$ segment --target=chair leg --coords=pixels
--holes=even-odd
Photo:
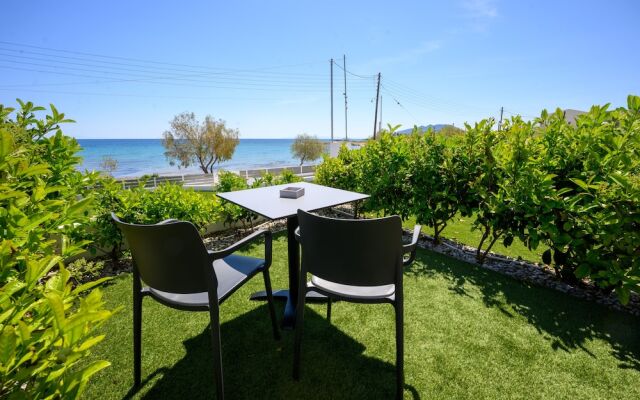
[[[210,310],[210,324],[213,355],[214,372],[216,385],[217,399],[222,400],[224,399],[224,389],[222,363],[222,355],[220,331],[219,311],[219,307],[217,303],[211,304],[210,302],[209,312]]]
[[[330,324],[331,320],[332,304],[332,300],[329,296],[327,304],[327,320]]]
[[[143,297],[139,291],[134,288],[133,303],[133,335],[134,369],[134,387],[139,387],[141,383],[141,340],[142,306],[142,301]]]
[[[275,340],[280,340],[280,334],[277,320],[276,315],[274,301],[273,297],[271,284],[270,277],[268,270],[264,270],[263,273],[264,282],[265,286],[265,290],[267,295],[268,305],[272,323],[273,334]]]
[[[294,355],[293,378],[296,381],[300,379],[300,370],[301,348],[301,340],[302,340],[304,312],[306,295],[306,283],[305,286],[301,286],[299,289],[297,306],[296,313],[295,331],[294,348]]]
[[[403,303],[400,299],[395,305],[396,340],[396,399],[399,400],[403,399],[404,381],[404,340],[403,317]]]

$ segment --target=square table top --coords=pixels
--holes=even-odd
[[[312,211],[347,203],[368,198],[369,195],[332,188],[306,182],[294,183],[221,193],[217,193],[217,196],[230,202],[254,212],[268,219],[274,220],[297,215],[297,210]],[[279,190],[288,187],[303,187],[306,193],[297,199],[287,198],[280,198]]]

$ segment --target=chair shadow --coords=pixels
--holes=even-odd
[[[225,387],[225,397],[231,399],[392,399],[395,393],[395,365],[362,355],[366,347],[327,322],[325,318],[310,309],[305,310],[305,334],[303,342],[301,381],[292,380],[293,332],[284,331],[280,341],[275,341],[267,324],[268,312],[266,304],[223,324],[221,328]],[[187,355],[171,367],[156,370],[142,382],[153,385],[141,398],[148,399],[210,399],[215,397],[215,385],[212,365],[209,326],[199,334],[183,342]],[[421,399],[416,389],[410,385],[405,385],[405,394],[416,400]],[[125,398],[131,398],[136,392],[131,390]]]
[[[524,317],[547,339],[554,350],[567,351],[579,350],[595,357],[585,346],[586,342],[597,339],[611,343],[612,355],[620,361],[619,368],[640,370],[640,318],[614,310],[590,301],[576,298],[558,291],[528,284],[469,263],[456,260],[444,255],[426,250],[419,250],[416,261],[407,272],[411,276],[444,277],[449,283],[449,291],[460,296],[477,297],[476,293],[470,293],[469,286],[474,286],[480,289],[483,303],[488,307],[496,308],[509,317],[514,317],[514,312]]]

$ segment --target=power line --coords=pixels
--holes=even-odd
[[[394,90],[387,87],[383,84],[382,86],[387,93],[396,97],[397,98],[402,98],[406,102],[422,108],[433,110],[437,111],[450,113],[455,115],[464,116],[468,115],[468,113],[454,108],[441,106],[436,104],[426,104],[421,101],[408,97],[401,93],[399,93]]]
[[[90,61],[81,63],[75,62],[55,60],[39,57],[31,57],[0,53],[0,57],[8,57],[19,60],[32,60],[36,61],[47,62],[47,66],[59,68],[72,68],[65,65],[72,65],[96,68],[110,72],[114,70],[123,71],[149,73],[157,73],[168,74],[164,69],[134,68],[96,64]],[[189,74],[174,75],[180,77],[186,77],[215,76],[216,79],[235,79],[248,77],[253,79],[279,81],[283,80],[290,81],[326,81],[326,76],[322,75],[304,76],[298,76],[295,74],[272,76],[263,76],[259,73],[229,73],[203,72],[193,73],[189,70]],[[25,61],[20,61],[4,60],[7,62],[30,64],[36,64]]]
[[[120,97],[149,98],[189,99],[190,100],[227,100],[250,101],[276,101],[282,99],[268,98],[231,97],[210,97],[170,95],[144,95],[125,93],[115,93],[93,92],[60,91],[29,89],[22,90],[26,92],[42,93],[87,96],[97,96]],[[9,91],[10,89],[0,88],[0,91]]]
[[[320,85],[307,87],[298,85],[266,84],[255,84],[238,82],[234,83],[225,83],[221,85],[210,85],[181,83],[171,82],[171,80],[185,80],[171,77],[155,77],[143,78],[121,79],[113,79],[105,81],[103,76],[92,75],[64,72],[0,65],[0,69],[6,69],[22,71],[44,73],[57,75],[78,77],[82,78],[102,80],[103,81],[74,83],[72,84],[111,83],[140,83],[162,85],[185,87],[228,89],[253,90],[274,90],[278,89],[285,90],[305,92],[324,92],[326,89]],[[17,89],[17,86],[2,87],[6,89],[13,87]],[[358,90],[365,89],[359,87]],[[35,85],[39,87],[44,85]]]
[[[432,96],[427,95],[407,86],[401,84],[388,79],[385,80],[387,85],[395,89],[396,91],[401,92],[408,96],[424,101],[428,103],[434,103],[439,105],[456,109],[474,109],[478,111],[484,112],[491,111],[487,108],[481,107],[456,102]]]
[[[414,122],[414,124],[416,123],[418,119],[407,109],[389,92],[382,86],[382,87],[397,105],[401,108],[411,116]]]
[[[82,52],[31,45],[5,41],[0,41],[1,44],[17,47],[24,47],[37,49],[51,52],[55,52],[107,59],[129,61],[168,66],[202,69],[226,71],[247,72],[252,72],[301,66],[304,65],[318,65],[322,62],[310,62],[294,64],[264,67],[253,69],[248,69],[214,68],[215,67],[173,63],[125,57],[105,55],[93,53]]]
[[[335,64],[336,66],[341,69],[348,74],[361,79],[375,81],[376,75],[365,76],[357,74],[354,73],[348,70],[336,63]]]

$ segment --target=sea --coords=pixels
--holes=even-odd
[[[202,173],[197,165],[187,168],[180,168],[176,165],[172,166],[163,154],[165,150],[160,139],[77,139],[82,149],[80,156],[84,159],[78,168],[82,170],[101,170],[102,159],[107,156],[117,161],[117,168],[111,173],[115,177],[134,177],[147,174],[172,175]],[[232,171],[298,165],[299,161],[293,158],[291,151],[292,139],[240,139],[233,156],[230,160],[221,163],[215,167]]]

